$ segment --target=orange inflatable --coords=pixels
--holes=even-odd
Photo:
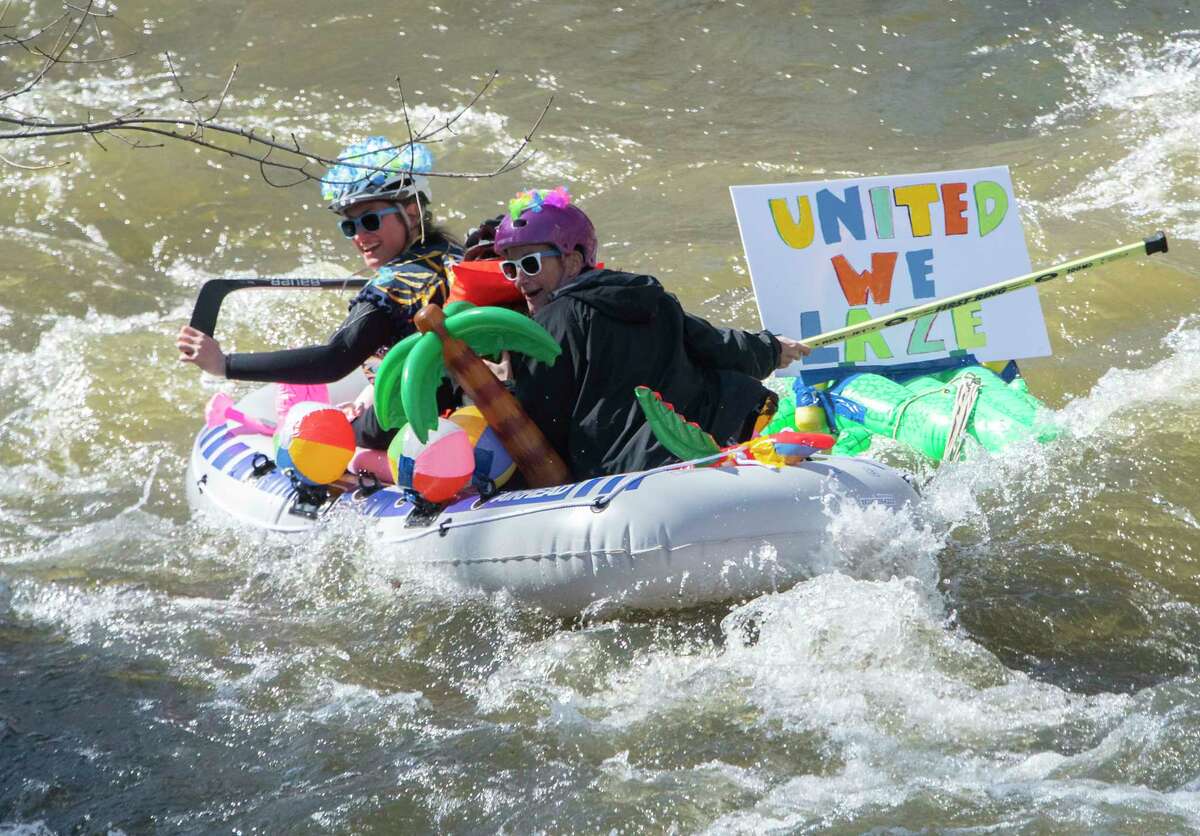
[[[523,312],[525,305],[522,295],[514,283],[505,278],[499,267],[500,259],[491,259],[460,262],[450,268],[453,277],[447,303],[457,301],[467,301],[478,306],[499,306],[516,308]],[[596,269],[604,268],[604,263],[599,262]]]
[[[447,302],[467,301],[479,306],[524,306],[522,295],[514,283],[505,278],[499,267],[500,260],[477,260],[454,264],[450,269],[453,276]]]

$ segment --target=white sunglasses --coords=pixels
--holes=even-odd
[[[508,280],[515,282],[520,272],[528,276],[534,276],[541,272],[543,256],[558,256],[562,254],[556,249],[550,249],[525,255],[516,260],[504,260],[500,262],[501,271]]]

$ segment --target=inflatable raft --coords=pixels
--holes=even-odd
[[[324,488],[306,487],[275,466],[271,436],[250,432],[233,418],[199,432],[191,452],[186,488],[192,505],[257,528],[302,534],[330,513],[356,513],[371,525],[373,540],[395,560],[450,579],[464,587],[491,592],[501,591],[555,614],[573,615],[596,606],[639,609],[668,609],[749,596],[788,586],[821,570],[831,562],[828,506],[840,502],[877,503],[896,508],[917,502],[916,492],[898,472],[866,459],[819,457],[783,468],[753,465],[701,468],[674,466],[540,489],[503,492],[489,498],[465,494],[441,507],[414,507],[402,489],[346,478]],[[237,413],[252,421],[274,417],[274,386],[264,386],[237,403]],[[333,401],[351,400],[366,381],[357,373],[330,388]]]

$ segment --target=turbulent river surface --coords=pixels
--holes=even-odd
[[[460,234],[522,186],[567,184],[597,223],[607,264],[656,274],[695,312],[746,328],[758,324],[727,186],[1008,164],[1019,196],[1032,262],[1042,265],[1169,230],[1169,256],[1126,261],[1040,290],[1054,355],[1023,364],[1030,387],[1054,409],[1065,432],[1052,444],[935,470],[895,448],[878,455],[927,481],[919,510],[843,507],[827,516],[847,568],[753,600],[667,615],[575,622],[553,619],[507,600],[443,588],[377,551],[353,519],[338,518],[303,540],[260,535],[191,514],[183,488],[184,464],[206,400],[217,390],[246,391],[177,363],[172,342],[202,280],[221,276],[330,275],[359,267],[312,185],[272,189],[253,165],[170,143],[156,150],[74,137],[0,144],[0,833],[135,832],[805,833],[810,832],[1194,832],[1200,829],[1200,314],[1200,16],[1185,2],[717,2],[326,2],[322,0],[123,0],[79,57],[137,52],[120,62],[61,65],[9,107],[51,115],[183,106],[160,54],[169,50],[189,96],[219,94],[231,65],[240,67],[220,118],[288,135],[329,154],[367,132],[404,138],[397,75],[417,120],[450,115],[495,67],[502,77],[436,150],[442,170],[490,171],[506,159],[553,94],[527,169],[492,181],[437,180],[438,215]],[[222,313],[222,344],[244,350],[323,339],[342,315],[345,298],[242,293]],[[60,3],[1,2],[3,32],[18,35],[58,16]],[[22,86],[37,65],[20,47],[0,42],[0,90]]]

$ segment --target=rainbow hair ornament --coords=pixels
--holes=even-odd
[[[571,204],[571,197],[565,186],[560,186],[552,190],[543,189],[539,190],[534,189],[517,193],[516,197],[510,201],[508,206],[510,218],[515,221],[526,211],[537,213],[542,211],[543,206],[549,206],[563,208]]]

